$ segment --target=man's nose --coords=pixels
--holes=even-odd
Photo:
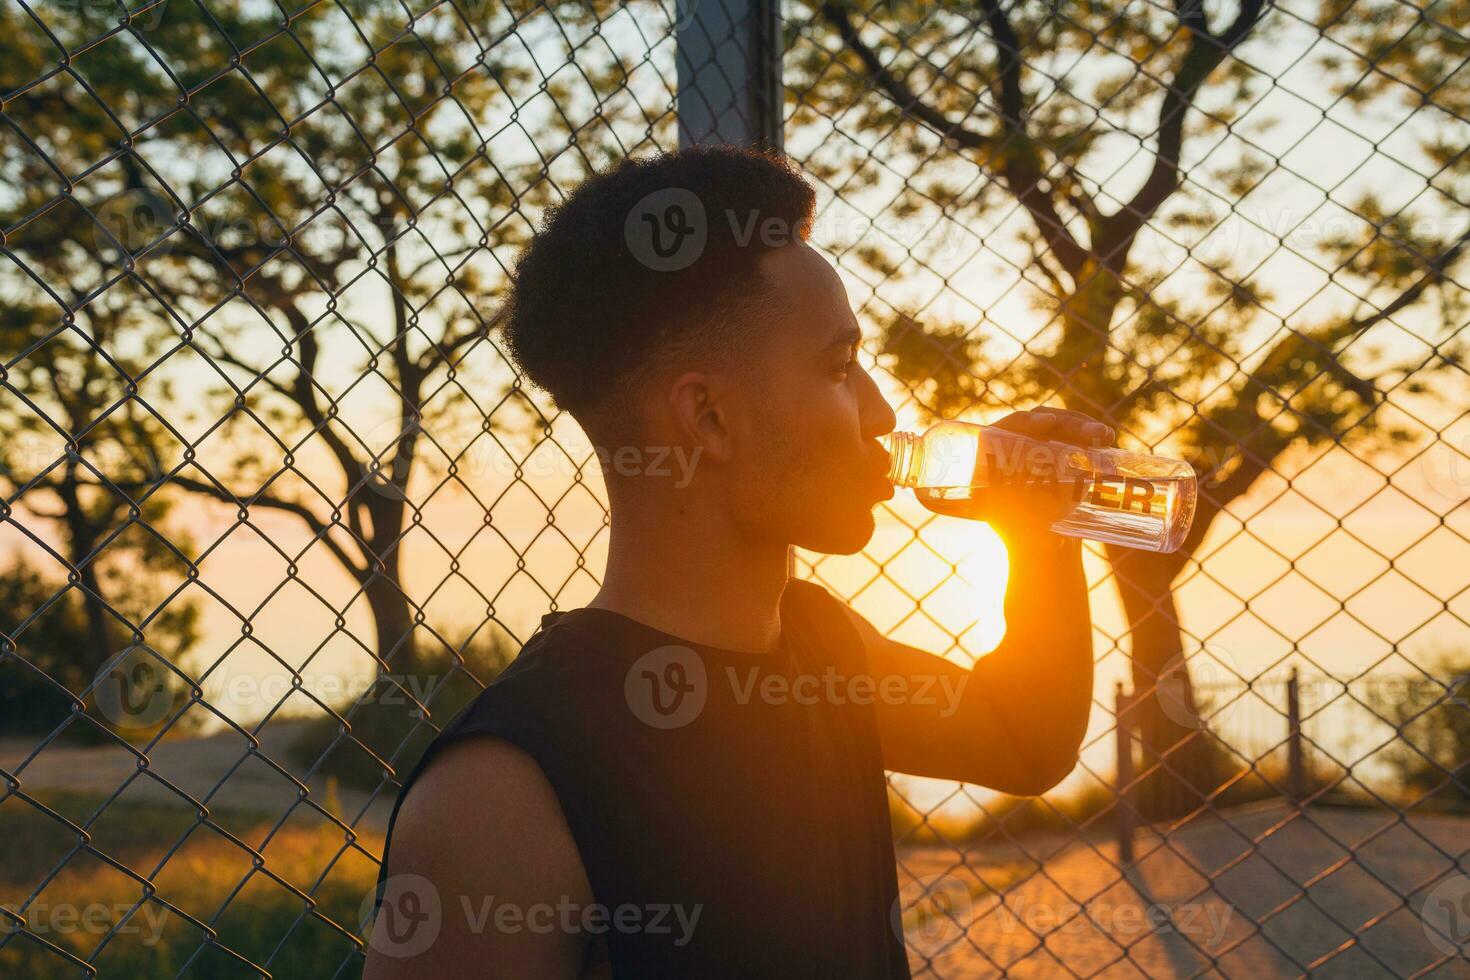
[[[886,400],[868,372],[864,370],[862,374],[859,405],[861,433],[864,439],[875,439],[893,431],[896,424],[896,415],[892,407]]]

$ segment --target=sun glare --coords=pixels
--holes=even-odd
[[[955,552],[964,555],[956,563],[956,575],[970,599],[970,608],[976,624],[965,635],[965,646],[969,652],[978,655],[994,650],[1004,635],[1003,602],[1009,569],[1007,552],[1003,541],[989,525],[983,522],[949,518],[942,518],[929,527],[929,533],[948,536]]]

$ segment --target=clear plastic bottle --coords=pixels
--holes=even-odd
[[[883,440],[890,454],[889,480],[913,489],[918,499],[933,512],[970,517],[991,487],[1019,487],[1028,493],[1045,494],[1056,502],[1058,518],[1049,528],[1056,533],[1163,553],[1176,551],[1185,539],[1195,514],[1197,487],[1193,468],[1185,461],[1113,448],[1084,447],[1058,441],[1041,441],[991,426],[955,421],[937,423],[921,435],[896,431]]]

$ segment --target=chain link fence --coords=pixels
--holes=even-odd
[[[814,241],[840,269],[868,336],[866,359],[907,427],[1051,403],[1104,418],[1128,446],[1188,458],[1200,476],[1201,504],[1187,545],[1173,556],[1087,546],[1099,680],[1091,730],[1076,772],[1042,800],[1012,800],[969,786],[890,776],[904,924],[916,976],[1461,975],[1470,934],[1470,719],[1462,683],[1470,665],[1470,387],[1466,380],[1470,6],[1439,0],[1144,2],[507,2],[503,0],[8,0],[0,10],[0,486],[0,609],[0,967],[7,976],[353,976],[360,972],[388,805],[426,741],[503,666],[547,611],[581,605],[596,587],[608,522],[599,466],[583,434],[511,370],[496,342],[507,268],[543,210],[589,173],[626,156],[713,138],[784,147],[819,189]],[[893,636],[969,664],[999,642],[1004,549],[983,525],[934,516],[901,495],[883,508],[874,540],[860,556],[794,555],[795,574],[821,582]]]

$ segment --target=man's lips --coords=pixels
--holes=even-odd
[[[888,477],[890,459],[887,452],[882,452],[881,455],[875,455],[872,476],[875,486],[875,490],[879,495],[879,500],[887,500],[893,498],[895,485]]]
[[[894,496],[895,486],[887,477],[887,467],[879,471],[874,474],[875,489],[879,496],[879,500],[886,500],[890,499]]]

